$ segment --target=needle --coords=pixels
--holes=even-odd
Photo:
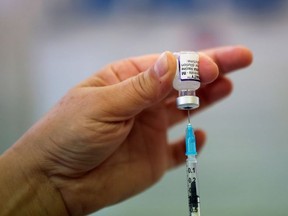
[[[190,110],[188,110],[188,124],[190,124]]]

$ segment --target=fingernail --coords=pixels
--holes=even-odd
[[[154,69],[155,73],[159,76],[157,77],[162,77],[168,70],[168,65],[167,56],[166,52],[165,52],[161,54],[157,60],[154,66]]]

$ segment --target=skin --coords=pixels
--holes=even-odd
[[[175,75],[176,61],[172,53],[166,52],[159,57],[159,54],[136,57],[119,61],[108,65],[69,91],[55,107],[29,130],[7,151],[0,158],[0,171],[5,174],[0,177],[1,189],[0,206],[0,215],[84,215],[124,200],[144,190],[159,180],[166,171],[179,165],[185,161],[184,149],[185,147],[184,138],[169,144],[167,140],[167,132],[169,128],[178,123],[187,117],[187,113],[177,110],[175,102],[178,93],[172,88],[172,82]],[[202,110],[230,94],[233,86],[225,74],[234,70],[248,66],[252,61],[252,54],[248,49],[242,46],[230,46],[201,51],[199,67],[201,82],[201,87],[197,92],[201,102],[201,107],[191,114]],[[197,148],[201,149],[205,140],[205,133],[201,130],[196,130]],[[4,202],[5,206],[1,207]]]

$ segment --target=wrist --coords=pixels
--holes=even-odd
[[[42,157],[35,157],[35,151],[31,150],[32,145],[21,143],[14,147],[13,147],[0,156],[0,173],[1,171],[0,180],[0,215],[67,215],[67,211],[60,192],[58,190],[51,182],[42,170],[39,164],[42,161],[36,160]]]

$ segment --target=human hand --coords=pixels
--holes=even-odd
[[[113,63],[107,66],[69,91],[65,97],[42,119],[22,137],[14,148],[19,161],[24,160],[28,154],[59,192],[65,204],[67,211],[72,215],[80,215],[87,214],[104,207],[119,202],[140,192],[154,183],[169,169],[185,162],[184,147],[185,149],[184,138],[171,144],[167,140],[167,132],[169,128],[186,118],[186,113],[180,111],[176,108],[175,101],[178,93],[172,90],[172,82],[175,76],[176,62],[171,52],[166,52],[161,55],[151,55],[128,59]],[[200,99],[201,105],[197,112],[228,95],[232,88],[231,82],[224,76],[227,72],[247,66],[251,63],[252,57],[250,50],[240,46],[219,48],[203,51],[200,55],[200,61],[199,66],[201,82],[201,88],[196,92]],[[204,144],[205,136],[203,131],[195,130],[198,148]]]

